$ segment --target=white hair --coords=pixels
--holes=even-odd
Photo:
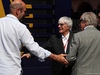
[[[82,17],[82,20],[87,21],[87,25],[93,25],[95,28],[97,25],[97,16],[92,12],[84,12],[81,17]]]
[[[72,25],[73,23],[70,17],[64,16],[60,18],[58,22],[59,23],[66,23],[68,27],[69,25],[70,29],[69,27],[70,32],[72,29]]]

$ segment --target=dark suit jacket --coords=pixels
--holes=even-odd
[[[64,51],[63,45],[62,38],[61,34],[54,35],[50,37],[50,38],[42,47],[50,51],[55,54],[62,54],[60,53],[66,54],[67,53],[69,52],[69,47],[73,34],[74,33],[70,33],[70,34],[68,42],[68,46],[66,52],[66,53]],[[68,66],[67,68],[63,65],[55,61],[52,61],[52,75],[72,75],[70,74],[71,70],[71,66]]]

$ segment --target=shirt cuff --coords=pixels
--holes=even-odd
[[[45,50],[45,58],[49,57],[51,54],[51,52],[47,50]],[[37,59],[41,62],[44,62],[46,60],[44,59],[39,59],[41,58]]]

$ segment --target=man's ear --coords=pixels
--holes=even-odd
[[[87,23],[89,22],[85,21],[85,26],[89,26],[88,25]]]
[[[68,26],[68,29],[70,29],[70,26]]]
[[[19,15],[20,11],[20,9],[18,7],[16,10],[16,15]]]

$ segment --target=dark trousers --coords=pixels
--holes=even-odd
[[[71,75],[72,68],[70,67],[67,68],[65,67],[64,66],[63,70],[62,70],[60,75]]]

